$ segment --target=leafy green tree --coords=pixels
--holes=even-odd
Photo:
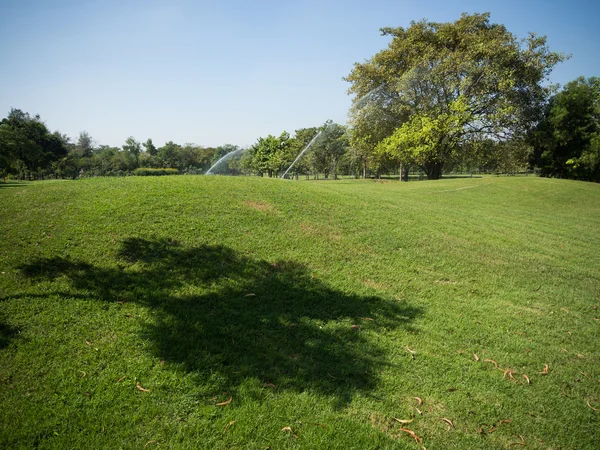
[[[135,168],[139,167],[139,158],[141,151],[142,147],[140,143],[130,136],[126,139],[126,143],[122,147],[123,151],[127,152],[128,154],[132,155],[135,160]]]
[[[74,152],[81,157],[86,157],[88,158],[92,156],[94,152],[94,142],[92,138],[87,131],[80,131],[77,141],[75,145]]]
[[[17,173],[21,176],[27,176],[31,179],[36,173],[41,175],[52,167],[52,163],[67,155],[67,143],[63,135],[57,132],[51,134],[46,126],[41,120],[39,115],[32,116],[18,109],[12,109],[7,117],[0,122],[0,163],[4,165],[4,171]]]
[[[293,160],[290,150],[290,134],[284,131],[279,137],[269,135],[265,138],[259,138],[256,144],[252,146],[249,152],[250,158],[248,162],[250,168],[255,172],[261,175],[266,173],[270,177],[275,176],[288,167]]]
[[[549,102],[544,118],[532,134],[532,141],[534,149],[533,163],[540,167],[541,175],[564,178],[573,178],[594,181],[600,181],[600,78],[594,77],[587,79],[581,77],[565,85],[564,89],[553,97]]]
[[[310,150],[310,161],[316,173],[323,173],[328,179],[331,171],[337,180],[337,168],[340,160],[348,147],[348,141],[345,127],[331,121],[327,121],[321,128],[321,134],[318,140],[313,144],[315,148]]]
[[[521,135],[533,126],[552,87],[544,84],[552,68],[564,59],[563,55],[551,52],[546,45],[546,38],[532,34],[520,41],[502,25],[489,23],[489,13],[464,15],[454,23],[412,22],[409,28],[383,28],[381,33],[392,38],[388,48],[378,53],[365,63],[357,63],[346,79],[352,84],[349,92],[355,95],[351,121],[353,148],[387,154],[399,163],[419,165],[431,180],[441,176],[444,165],[454,158],[466,142],[487,138],[505,140]]]
[[[148,138],[146,142],[143,145],[147,154],[151,156],[156,156],[158,152],[158,150],[153,143],[152,139]]]

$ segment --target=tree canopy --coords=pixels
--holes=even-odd
[[[600,79],[596,77],[586,79],[581,77],[565,85],[563,90],[551,98],[543,119],[532,134],[532,139],[535,150],[534,155],[534,163],[539,166],[542,175],[564,178],[573,178],[591,181],[600,181]]]
[[[536,123],[544,103],[553,88],[545,83],[552,68],[565,57],[550,51],[546,44],[546,38],[532,34],[520,41],[502,25],[490,23],[490,13],[469,15],[465,14],[454,23],[412,22],[409,28],[383,28],[381,33],[392,38],[389,46],[364,63],[357,63],[346,79],[352,84],[349,91],[354,96],[351,120],[353,146],[373,153],[373,157],[384,156],[396,159],[399,164],[413,164],[422,168],[430,179],[440,178],[444,166],[465,149],[466,143],[484,139],[505,140],[522,135]]]

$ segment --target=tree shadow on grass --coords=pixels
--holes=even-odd
[[[253,377],[261,382],[275,384],[277,388],[296,391],[312,390],[335,397],[343,403],[349,401],[354,391],[373,389],[380,371],[386,367],[386,352],[378,345],[375,333],[379,330],[401,327],[409,328],[411,321],[422,313],[420,309],[381,298],[351,295],[335,290],[312,276],[305,266],[291,261],[281,261],[274,264],[245,256],[228,247],[207,245],[184,249],[176,241],[132,238],[124,241],[117,256],[120,266],[116,268],[103,268],[59,258],[39,260],[20,268],[25,276],[35,279],[67,278],[75,289],[98,300],[136,302],[152,309],[155,320],[145,325],[143,336],[151,342],[156,356],[166,361],[178,363],[188,371],[219,380],[219,387],[231,393],[245,380]]]

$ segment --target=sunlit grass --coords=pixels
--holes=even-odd
[[[529,177],[460,179],[410,183],[362,181],[302,182],[248,178],[180,176],[118,178],[36,183],[0,188],[0,407],[0,447],[80,448],[418,448],[504,448],[524,442],[528,448],[597,448],[600,401],[600,311],[600,185]],[[421,443],[401,428],[413,431]]]

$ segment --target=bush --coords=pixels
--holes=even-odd
[[[133,175],[140,176],[154,176],[171,175],[175,175],[179,174],[178,169],[172,168],[161,168],[157,169],[153,168],[138,168],[133,171]]]

